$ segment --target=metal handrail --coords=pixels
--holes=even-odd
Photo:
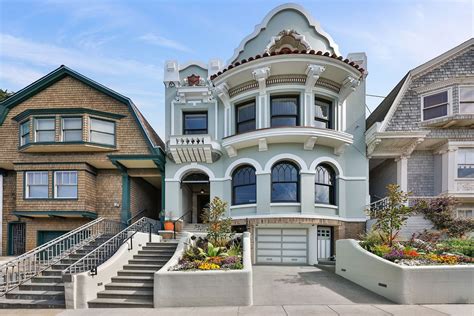
[[[36,276],[58,262],[97,238],[106,234],[114,234],[121,229],[122,224],[115,221],[100,218],[79,227],[43,245],[31,250],[4,264],[0,265],[0,297]]]
[[[129,226],[132,222],[132,221],[140,216],[144,213],[148,211],[147,209],[144,209],[140,211],[139,212],[129,219],[127,221],[127,226]]]
[[[156,220],[145,217],[142,218],[119,232],[95,249],[68,267],[62,271],[62,275],[70,275],[87,271],[92,271],[96,272],[98,266],[106,261],[127,241],[131,234],[135,234],[137,232],[142,232],[149,233],[149,239],[151,242],[151,233],[157,234],[160,227],[160,222]]]
[[[182,219],[188,214],[192,212],[191,210],[189,211],[188,211],[182,215],[182,216],[177,219],[173,221],[173,239],[176,239],[176,223]]]
[[[367,206],[367,215],[369,215],[369,212],[372,211],[378,212],[384,209],[389,203],[389,197],[385,197],[371,203]],[[415,202],[418,200],[431,200],[437,198],[436,196],[410,196],[407,198],[406,205],[409,206],[413,206],[413,202]]]

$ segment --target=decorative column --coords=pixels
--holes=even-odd
[[[255,69],[252,73],[254,79],[258,82],[259,88],[259,95],[257,99],[256,110],[257,108],[256,115],[257,129],[268,127],[267,124],[267,117],[262,113],[267,113],[266,109],[268,105],[267,104],[266,80],[270,74],[270,67],[262,67],[264,68]]]
[[[313,89],[317,81],[321,75],[326,69],[324,66],[313,64],[309,64],[306,70],[307,77],[305,82],[304,105],[304,113],[303,117],[304,117],[302,124],[304,126],[314,126],[314,102]]]
[[[231,111],[230,98],[228,92],[228,86],[226,82],[220,84],[215,88],[215,92],[216,94],[223,103],[224,105],[224,137],[226,137],[232,134],[231,121]]]
[[[407,167],[408,157],[406,156],[402,156],[394,160],[397,162],[397,183],[400,187],[401,191],[408,192],[408,186]]]
[[[346,114],[345,105],[345,101],[350,94],[355,91],[355,90],[360,83],[360,80],[349,75],[343,82],[343,84],[340,90],[338,98],[338,102],[336,111],[337,115],[337,131],[344,131],[346,128],[346,123],[345,112]]]

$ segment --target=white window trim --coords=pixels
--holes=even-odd
[[[258,205],[255,203],[250,203],[248,204],[244,204],[234,205],[230,206],[230,208],[231,210],[235,209],[248,208],[254,208]]]
[[[54,174],[54,198],[57,199],[78,199],[78,176],[78,172],[74,170],[61,170],[59,171],[55,171]],[[57,177],[58,173],[61,173],[64,172],[76,173],[76,184],[74,185],[61,185],[64,186],[75,186],[76,188],[76,196],[72,197],[58,197],[58,195],[57,194],[59,185],[58,184]]]
[[[44,117],[34,117],[33,120],[33,127],[34,143],[42,143],[37,141],[37,122],[38,120],[47,119],[52,119],[54,122],[54,133],[55,131],[54,140],[51,142],[56,142],[56,117],[52,116],[46,116]],[[31,134],[31,129],[30,132]]]
[[[461,207],[456,209],[456,217],[459,218],[459,211],[471,211],[473,212],[473,216],[470,218],[474,218],[474,207],[468,208],[470,207]],[[469,217],[464,217],[467,218]]]
[[[47,171],[25,171],[24,182],[25,180],[24,188],[25,192],[24,193],[24,198],[33,200],[36,199],[48,199],[49,197],[49,172]],[[48,195],[45,197],[30,197],[29,187],[28,178],[28,174],[30,174],[31,173],[46,173],[47,175],[47,179]]]
[[[61,142],[65,142],[64,137],[64,119],[72,118],[81,119],[81,136],[82,134],[83,135],[84,127],[84,117],[76,116],[70,116],[72,117],[66,116],[62,116],[61,119],[61,126],[60,130],[61,134],[60,136]],[[82,135],[81,137],[81,142],[83,138],[83,137]]]
[[[461,145],[456,146],[455,152],[454,167],[455,172],[454,176],[454,180],[457,181],[468,181],[466,182],[474,181],[474,178],[459,178],[458,175],[458,161],[459,157],[458,157],[460,148],[461,149],[473,149],[474,151],[474,144],[469,144],[463,145],[459,144]]]
[[[314,206],[318,208],[325,208],[334,209],[338,209],[338,206],[337,205],[329,204],[315,203]]]
[[[453,88],[451,87],[446,87],[448,88],[444,88],[428,92],[420,95],[421,100],[420,103],[421,105],[420,110],[421,122],[433,120],[438,119],[444,117],[448,117],[452,115],[453,113],[453,107],[452,92]],[[425,121],[423,116],[424,108],[424,98],[428,96],[434,95],[443,92],[447,92],[448,96],[448,104],[447,115],[434,118],[426,120]]]
[[[464,85],[459,85],[458,88],[458,113],[461,114],[466,114],[466,115],[470,114],[474,114],[474,112],[461,112],[461,88],[463,88],[470,87],[474,89],[474,85],[472,84],[466,84]]]

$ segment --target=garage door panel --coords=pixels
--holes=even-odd
[[[266,257],[260,256],[257,258],[257,262],[262,263],[282,263],[282,258],[280,257]]]
[[[282,259],[282,263],[299,263],[303,264],[307,262],[307,261],[306,257],[295,258],[293,257],[283,257]]]
[[[306,257],[307,251],[306,253],[306,249],[302,250],[283,250],[282,253],[283,256],[289,256],[302,257]]]
[[[261,242],[281,242],[281,236],[258,236],[258,241]]]
[[[259,229],[258,232],[259,235],[281,235],[281,229]]]
[[[307,232],[306,230],[302,229],[283,229],[283,235],[301,235],[306,236]]]
[[[283,242],[301,242],[305,243],[307,239],[307,237],[305,236],[283,236]]]
[[[265,249],[263,248],[270,249],[268,248],[275,249],[281,249],[281,244],[279,243],[261,242],[258,242],[257,246],[259,250],[260,249]]]
[[[281,256],[282,253],[280,249],[276,250],[260,249],[259,248],[258,255],[261,256]]]
[[[282,246],[283,249],[305,249],[307,248],[307,244],[305,243],[283,243]]]

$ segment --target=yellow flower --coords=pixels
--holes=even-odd
[[[220,266],[216,264],[207,262],[203,262],[205,263],[200,264],[198,268],[201,270],[216,270],[220,269]]]

